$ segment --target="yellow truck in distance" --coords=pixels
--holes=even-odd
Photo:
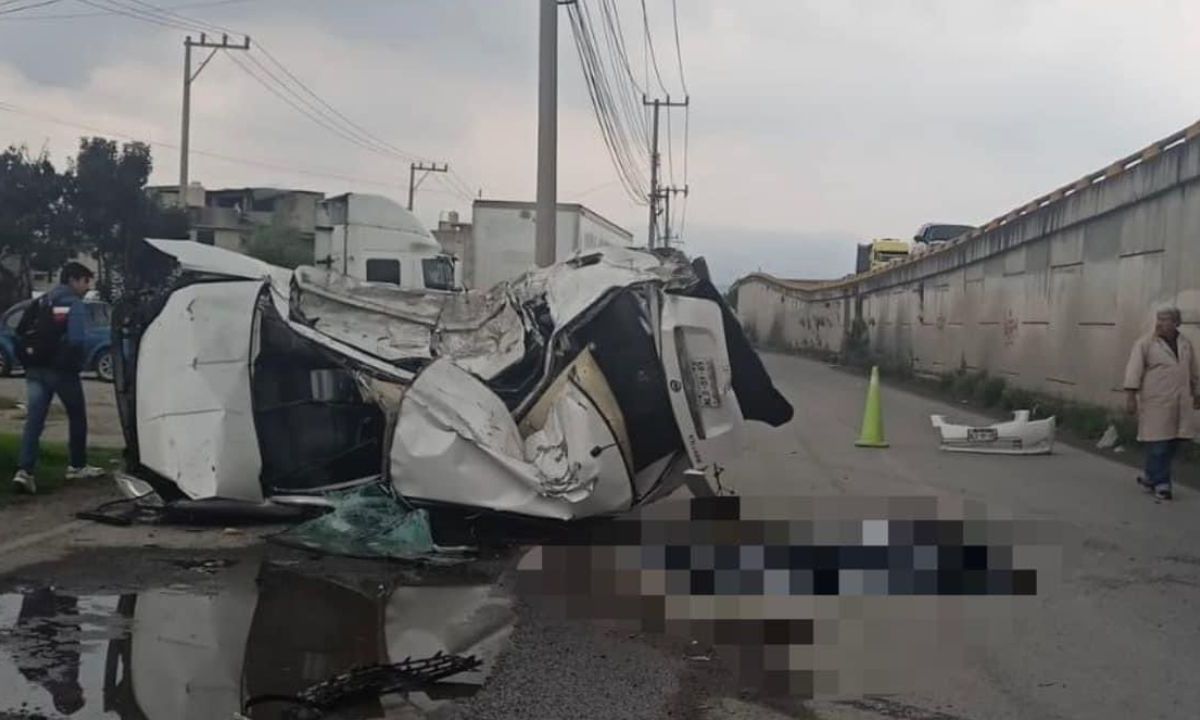
[[[910,245],[905,241],[894,239],[879,239],[870,243],[859,245],[856,272],[861,273],[881,267],[894,259],[907,257],[910,253]]]

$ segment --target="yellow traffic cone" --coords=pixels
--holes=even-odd
[[[881,403],[878,366],[874,366],[872,370],[868,390],[866,404],[860,438],[855,444],[857,447],[885,448],[889,446],[884,437],[884,430]]]

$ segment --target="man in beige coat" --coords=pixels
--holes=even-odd
[[[1171,464],[1179,444],[1194,438],[1193,411],[1200,408],[1200,375],[1197,358],[1192,343],[1180,333],[1181,315],[1177,308],[1168,308],[1157,312],[1154,332],[1138,340],[1132,348],[1125,374],[1124,385],[1127,395],[1127,411],[1138,418],[1138,439],[1146,447],[1145,474],[1138,478],[1138,483],[1164,501],[1171,498]]]

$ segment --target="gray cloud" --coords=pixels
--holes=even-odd
[[[687,247],[711,255],[719,275],[764,267],[783,275],[842,275],[852,262],[855,239],[907,235],[927,220],[982,222],[1194,120],[1198,109],[1183,88],[1198,86],[1200,65],[1194,62],[1194,38],[1200,35],[1200,5],[1162,0],[1136,4],[1079,0],[953,1],[679,0],[687,76],[693,98]],[[529,198],[533,195],[536,139],[536,5],[523,0],[260,0],[189,11],[215,23],[246,29],[338,108],[405,150],[450,163],[463,178],[490,197]],[[38,113],[41,118],[0,113],[0,141],[46,144],[59,156],[68,154],[81,130],[46,121],[46,116],[166,143],[177,142],[181,33],[117,18],[20,22],[0,17],[0,99]],[[289,184],[331,191],[360,190],[403,196],[408,168],[333,137],[262,90],[226,59],[217,58],[196,86],[194,147],[252,160],[269,160],[273,167],[244,165],[202,156],[193,157],[193,176],[208,184]],[[594,124],[565,21],[561,43],[560,196],[567,201],[579,197],[609,217],[644,233],[645,210],[627,200],[617,183]],[[679,94],[668,1],[647,0],[666,84]],[[433,181],[419,201],[420,215],[432,223],[440,210],[466,210],[467,203]],[[638,71],[641,64],[640,2],[618,0]],[[177,172],[174,149],[156,148],[157,181],[172,182]],[[681,116],[674,115],[675,180],[682,183]],[[83,5],[66,0],[41,12],[82,12]],[[274,166],[315,170],[355,180],[313,177]]]

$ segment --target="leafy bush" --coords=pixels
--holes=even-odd
[[[979,402],[986,407],[995,407],[1000,405],[1007,384],[1005,379],[999,377],[989,378],[985,376],[978,388]]]
[[[953,394],[956,400],[971,400],[975,398],[976,388],[981,378],[980,374],[963,371],[959,371],[955,379],[953,386]]]
[[[1001,394],[1001,407],[1008,411],[1027,409],[1031,409],[1037,404],[1037,400],[1034,394],[1029,391],[1015,387],[1006,387]]]

